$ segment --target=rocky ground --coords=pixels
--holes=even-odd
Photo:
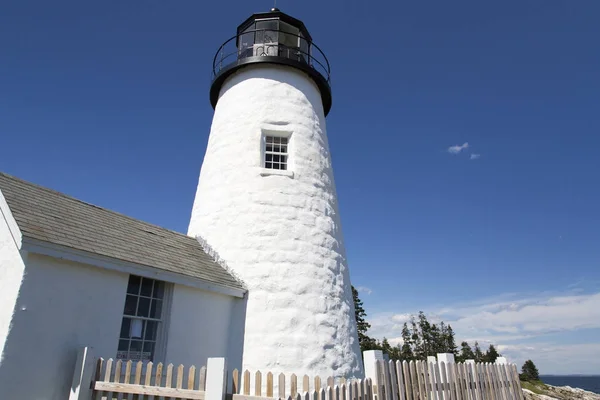
[[[600,394],[598,394],[577,388],[572,388],[568,386],[560,387],[546,385],[541,382],[531,383],[533,382],[522,382],[523,389],[525,400],[584,400],[600,400]]]

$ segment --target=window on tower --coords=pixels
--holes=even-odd
[[[284,137],[270,136],[266,136],[265,145],[265,153],[264,167],[268,169],[287,170],[288,162],[288,138]]]
[[[119,359],[150,361],[154,360],[158,339],[163,321],[163,305],[165,298],[165,282],[132,275],[129,278],[120,334],[117,357]]]

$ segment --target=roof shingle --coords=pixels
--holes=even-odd
[[[5,174],[0,173],[0,188],[21,231],[23,236],[137,264],[143,265],[234,289],[244,289],[243,285],[206,253],[196,239],[177,232],[160,227],[81,201],[63,194]]]

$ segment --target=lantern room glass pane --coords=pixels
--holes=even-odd
[[[299,48],[299,29],[296,27],[284,22],[280,22],[280,31],[279,43],[285,46],[295,48]]]
[[[278,43],[278,38],[279,20],[275,19],[270,20],[262,20],[256,21],[256,30],[257,28],[255,43]]]
[[[239,58],[251,57],[253,54],[253,48],[255,41],[255,23],[252,23],[246,28],[240,36],[238,40],[239,40],[238,45],[238,50]]]

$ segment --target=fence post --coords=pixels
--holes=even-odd
[[[207,365],[206,385],[205,392],[205,400],[224,400],[226,393],[227,375],[226,358],[208,358]]]
[[[384,360],[384,356],[382,350],[368,350],[363,352],[363,361],[365,375],[365,379],[369,378],[372,380],[372,384],[379,385],[380,383],[378,379],[377,373],[375,365],[376,361]]]
[[[84,347],[78,351],[77,359],[73,376],[71,389],[69,397],[69,400],[89,400],[92,395],[91,385],[92,381],[92,376],[95,370],[94,366],[95,366],[92,348],[88,347]]]

